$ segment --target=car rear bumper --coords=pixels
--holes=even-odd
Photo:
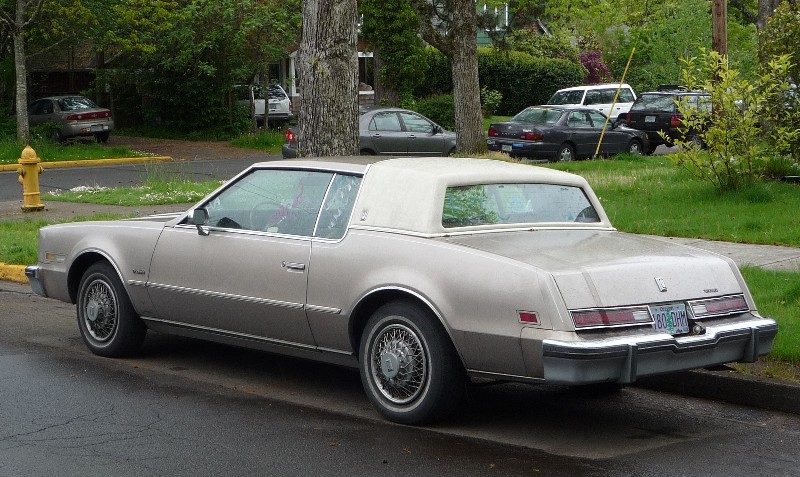
[[[568,384],[585,384],[601,382],[631,383],[640,377],[664,373],[712,366],[732,362],[754,362],[758,357],[770,353],[778,328],[773,320],[749,314],[747,319],[730,324],[707,325],[705,334],[677,337],[663,334],[569,342],[547,339],[542,342],[543,369],[545,381]]]
[[[77,122],[64,124],[61,129],[61,132],[64,137],[87,136],[95,134],[99,134],[108,133],[114,130],[114,121],[106,121],[104,122]]]
[[[489,138],[487,141],[487,147],[489,151],[499,151],[508,153],[514,156],[547,159],[554,159],[556,151],[553,145],[541,142],[518,140]]]

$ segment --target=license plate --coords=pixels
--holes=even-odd
[[[654,116],[645,116],[645,123],[652,123],[656,122],[656,117]]]
[[[507,152],[513,151],[512,150],[512,146],[510,145],[501,145],[501,150]]]
[[[667,333],[673,335],[685,334],[689,333],[688,317],[685,304],[679,303],[648,307],[653,321],[653,329],[658,332]]]
[[[108,126],[100,125],[93,125],[90,127],[90,131],[93,132],[100,132],[104,131],[107,127]]]

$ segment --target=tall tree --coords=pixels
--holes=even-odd
[[[467,154],[479,152],[486,150],[485,132],[483,128],[478,71],[477,40],[477,15],[475,2],[471,0],[411,0],[412,5],[419,15],[420,29],[423,39],[449,57],[451,64],[457,138],[457,152]]]
[[[303,0],[303,31],[298,57],[301,93],[300,108],[300,128],[299,151],[302,156],[314,157],[358,154],[358,60],[356,44],[357,40],[357,12],[355,0]]]
[[[42,0],[16,0],[13,6],[6,2],[0,3],[0,21],[13,35],[16,93],[17,137],[20,141],[29,142],[30,132],[27,111],[27,74],[25,41],[24,34],[36,17],[42,4]]]

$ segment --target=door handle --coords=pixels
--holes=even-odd
[[[304,263],[294,262],[289,262],[283,261],[282,263],[282,267],[287,269],[290,270],[298,270],[300,271],[305,270],[305,265]]]

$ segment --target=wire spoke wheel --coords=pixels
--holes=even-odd
[[[428,375],[428,359],[420,339],[409,327],[397,324],[384,328],[371,347],[370,360],[370,368],[372,377],[376,386],[385,398],[396,404],[406,404],[413,401],[419,396],[425,385]]]
[[[83,313],[83,318],[86,329],[92,338],[100,342],[106,341],[112,337],[119,320],[118,311],[118,301],[113,289],[109,283],[102,279],[97,279],[89,283],[85,297],[82,303]]]

